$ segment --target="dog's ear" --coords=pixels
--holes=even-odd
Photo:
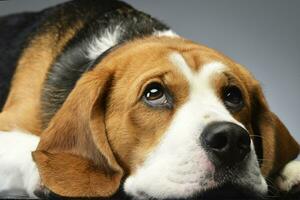
[[[287,129],[277,116],[271,112],[268,106],[259,83],[256,80],[253,88],[252,103],[252,125],[253,131],[256,137],[254,137],[256,152],[260,160],[261,164],[261,170],[264,176],[271,176],[279,172],[287,163],[296,158],[299,153],[299,146]]]
[[[42,133],[40,142],[37,149],[32,155],[38,167],[42,182],[45,186],[53,192],[59,195],[69,197],[107,197],[112,195],[118,190],[123,174],[123,170],[117,162],[110,147],[107,137],[105,125],[105,109],[106,99],[112,80],[113,70],[95,70],[86,73],[78,82],[62,106],[50,122],[48,128]]]

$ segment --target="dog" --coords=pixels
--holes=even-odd
[[[226,194],[224,188],[252,198],[267,196],[270,187],[286,193],[300,185],[300,164],[294,160],[299,152],[299,146],[279,119],[269,108],[259,83],[244,67],[217,51],[181,37],[163,23],[121,1],[103,0],[74,0],[39,12],[10,15],[0,18],[0,192],[11,194],[21,191],[32,198],[41,197],[48,198],[50,194],[66,197],[93,197],[109,199],[119,199],[118,195],[131,199],[197,199],[221,189],[221,195]]]

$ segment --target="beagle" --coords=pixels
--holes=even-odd
[[[31,197],[49,197],[50,193],[66,197],[100,197],[110,199],[119,199],[118,195],[132,199],[196,199],[219,191],[223,197],[226,189],[231,190],[230,195],[235,194],[261,198],[269,193],[268,186],[283,191],[289,191],[300,183],[300,165],[294,160],[299,152],[299,146],[275,114],[270,111],[258,81],[242,66],[217,51],[178,36],[168,26],[120,1],[104,0],[74,0],[39,12],[18,14],[0,17],[0,194],[15,194],[21,191]]]

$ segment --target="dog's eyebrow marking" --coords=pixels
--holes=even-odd
[[[185,60],[184,57],[177,52],[175,52],[170,55],[170,59],[173,64],[182,72],[191,85],[192,86],[200,87],[207,86],[207,84],[209,84],[211,77],[217,74],[222,73],[225,71],[226,67],[223,63],[219,62],[211,62],[202,66],[198,72],[193,72]]]
[[[212,75],[223,73],[226,67],[223,63],[219,62],[210,62],[212,63],[205,64],[198,73],[198,77],[201,76],[203,78],[211,78],[211,76],[214,76]]]
[[[185,60],[179,53],[175,52],[171,54],[170,57],[171,62],[184,74],[188,81],[194,80],[193,79],[194,75],[191,69],[188,65]]]

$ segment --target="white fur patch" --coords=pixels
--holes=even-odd
[[[190,98],[187,104],[195,104],[191,107],[193,107],[195,113],[201,113],[201,116],[197,116],[193,115],[190,117],[204,120],[205,124],[209,123],[211,121],[229,121],[238,124],[244,128],[244,126],[232,117],[230,113],[216,95],[213,86],[212,82],[212,78],[218,74],[222,73],[227,68],[223,64],[219,62],[215,62],[209,63],[202,67],[198,73],[193,72],[184,59],[179,53],[174,53],[170,55],[170,59],[172,62],[185,76],[190,85]],[[198,121],[194,123],[199,123]]]
[[[121,26],[119,25],[115,27],[114,28],[114,29],[107,28],[103,34],[102,37],[99,38],[95,37],[92,41],[89,46],[88,54],[88,58],[92,60],[96,59],[96,58],[110,48],[116,45],[118,42],[121,32]]]
[[[0,132],[0,197],[4,192],[6,196],[7,195],[11,196],[11,195],[15,196],[27,194],[30,198],[36,198],[33,192],[40,186],[40,180],[38,171],[36,166],[31,156],[31,152],[35,150],[39,142],[39,137],[29,134],[24,133],[19,131],[7,132]]]
[[[245,128],[243,125],[233,118],[230,113],[216,95],[212,83],[212,78],[227,69],[221,62],[215,62],[209,63],[202,67],[199,72],[193,72],[184,59],[179,53],[174,53],[170,55],[170,60],[174,65],[185,77],[189,83],[190,89],[190,93],[187,102],[178,109],[169,127],[159,143],[148,156],[143,164],[139,167],[137,171],[125,180],[124,188],[127,193],[138,199],[149,199],[153,198],[162,199],[186,198],[204,191],[218,186],[213,177],[216,169],[204,150],[200,144],[200,135],[208,123],[215,121],[227,121],[235,123]],[[252,150],[245,168],[245,172],[235,182],[241,185],[252,188],[256,191],[262,194],[267,192],[267,185],[260,172],[255,153],[253,144],[252,142],[251,147]]]
[[[286,192],[290,191],[294,186],[300,186],[300,161],[292,161],[288,163],[281,172],[277,179],[276,178],[276,183],[279,189]]]
[[[164,36],[171,37],[179,37],[176,33],[171,30],[167,30],[163,31],[156,31],[152,34],[155,36],[160,37]]]
[[[100,38],[96,37],[91,41],[88,49],[88,53],[87,57],[92,60],[96,59],[96,58],[110,48],[118,44],[120,38],[123,30],[120,24],[113,28],[107,28]],[[171,30],[167,30],[163,31],[154,31],[153,34],[154,36],[163,37],[161,36],[174,37],[178,37],[178,35]]]

